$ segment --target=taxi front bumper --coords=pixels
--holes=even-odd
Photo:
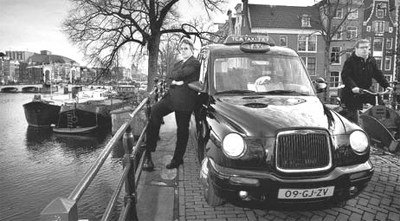
[[[249,199],[253,200],[286,203],[303,203],[327,201],[339,201],[354,197],[366,187],[373,174],[373,164],[369,161],[356,165],[341,167],[337,167],[328,173],[321,176],[293,177],[283,177],[271,172],[242,170],[222,167],[217,164],[210,158],[205,158],[202,164],[201,177],[204,185],[210,179],[210,183],[215,187],[217,195],[222,198],[237,198],[248,201]]]

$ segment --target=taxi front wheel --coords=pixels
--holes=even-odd
[[[220,197],[216,195],[216,191],[215,187],[211,181],[209,176],[207,179],[207,185],[204,186],[204,195],[205,199],[209,206],[214,207],[216,207],[222,205],[224,202],[224,200]]]

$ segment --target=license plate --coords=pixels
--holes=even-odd
[[[310,189],[279,189],[278,195],[278,199],[300,199],[317,198],[333,196],[335,186],[327,186],[329,187],[325,187]]]

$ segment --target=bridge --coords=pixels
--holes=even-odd
[[[50,93],[50,87],[44,87],[43,84],[19,84],[15,85],[0,85],[0,91],[3,93]],[[52,88],[53,92],[59,91],[61,88],[66,86],[66,84],[62,85],[63,84],[56,84],[58,85],[53,85]],[[87,87],[98,88],[111,88],[112,86],[95,85],[91,85]],[[77,87],[75,86],[83,87],[83,85],[72,85],[72,87]]]
[[[8,93],[25,92],[29,92],[33,93],[40,92],[43,87],[43,85],[41,84],[19,84],[17,85],[0,85],[1,92]]]

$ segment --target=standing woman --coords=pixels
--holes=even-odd
[[[168,169],[176,168],[183,163],[183,158],[189,138],[189,124],[191,115],[195,108],[198,95],[197,92],[189,88],[188,83],[199,80],[200,71],[200,62],[193,56],[194,52],[193,42],[189,39],[184,38],[180,43],[179,51],[181,60],[176,63],[172,71],[167,76],[167,82],[170,82],[170,88],[165,97],[151,107],[151,111],[147,130],[146,147],[147,150],[143,165],[143,170],[151,171],[155,168],[151,158],[151,152],[156,151],[157,142],[163,117],[175,111],[175,116],[177,127],[177,140],[174,155],[170,163],[165,167]]]

